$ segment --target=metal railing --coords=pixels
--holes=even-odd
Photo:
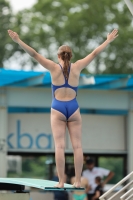
[[[132,172],[120,181],[114,186],[100,197],[99,199],[102,200],[113,200],[118,195],[121,193],[125,193],[122,195],[121,195],[119,199],[124,200],[130,200],[133,196],[133,186],[132,188],[133,182],[133,172]],[[118,186],[121,186],[123,187],[120,190],[116,192],[110,197],[107,196],[110,195],[112,191],[113,193],[115,190],[115,188],[116,190]],[[126,184],[124,185],[126,186],[122,186],[122,185],[124,183]],[[129,183],[125,183],[127,180],[128,182]]]
[[[130,11],[133,16],[133,2],[132,4],[131,0],[124,0],[125,2],[125,3]]]

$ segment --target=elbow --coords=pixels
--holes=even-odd
[[[110,179],[112,179],[114,177],[115,173],[111,171],[109,174]]]
[[[92,53],[94,59],[97,55],[98,53],[95,49]]]
[[[114,172],[110,172],[112,173],[112,179],[114,177],[115,173]]]
[[[31,57],[36,58],[37,54],[37,52],[35,50],[33,53],[32,51]]]

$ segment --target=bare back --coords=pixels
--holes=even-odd
[[[59,88],[55,91],[55,95],[54,93],[56,99],[63,101],[68,101],[74,98],[75,98],[76,94],[76,93],[73,89],[64,87],[60,88]],[[57,86],[63,85],[65,82],[65,80],[62,69],[61,68],[58,63],[57,65],[56,63],[55,68],[55,70],[51,71],[52,83],[53,84]],[[68,79],[68,83],[70,86],[77,87],[79,83],[79,81],[80,71],[76,69],[76,64],[71,64],[70,71]]]

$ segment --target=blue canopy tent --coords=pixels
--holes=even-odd
[[[30,71],[26,71],[20,70],[22,71],[9,70],[1,69],[0,72],[0,87],[25,87],[50,87],[51,85],[51,79],[50,74],[48,71],[42,72]],[[127,90],[132,91],[133,89],[133,75],[108,75],[91,75],[81,74],[80,77],[79,89],[80,88],[84,89],[83,88],[103,90],[113,90],[111,89],[120,90]]]

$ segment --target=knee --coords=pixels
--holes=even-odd
[[[55,150],[65,150],[65,145],[61,144],[59,144],[55,146]]]
[[[82,150],[82,148],[81,144],[75,144],[74,146],[73,144],[73,148],[74,152],[76,150],[80,150],[78,149]]]

